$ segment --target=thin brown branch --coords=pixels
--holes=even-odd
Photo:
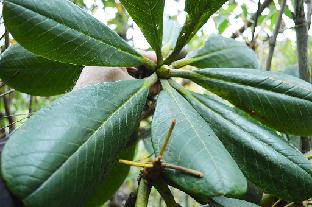
[[[29,114],[28,116],[30,117],[32,115],[33,111],[33,97],[34,96],[30,95],[29,100],[29,106],[28,110]]]
[[[258,20],[260,15],[261,15],[261,10],[260,12],[261,6],[261,2],[262,1],[258,0],[258,5],[256,14],[255,19],[253,25],[252,35],[251,42],[253,42],[254,44],[255,40],[255,31],[258,24]]]
[[[4,93],[0,94],[0,98],[14,92],[16,91],[14,89],[10,89],[10,90]]]
[[[274,31],[272,36],[269,41],[269,53],[268,58],[266,64],[266,69],[268,72],[271,68],[272,61],[275,48],[277,37],[279,33],[281,26],[282,21],[282,17],[286,7],[286,0],[282,0],[281,7],[279,13],[278,18],[276,22]]]
[[[8,117],[9,125],[9,131],[12,132],[15,128],[15,123],[14,118],[15,117],[11,116],[11,110],[10,106],[11,102],[10,97],[4,96],[3,97],[3,102],[5,111],[5,115]],[[5,32],[4,36],[5,40],[4,42],[4,46],[2,50],[3,53],[10,45],[10,36],[9,32],[5,27]]]
[[[244,26],[243,26],[235,32],[232,34],[231,38],[235,39],[236,38],[241,34],[245,32],[246,29],[252,26],[258,16],[262,14],[262,13],[265,9],[266,8],[271,4],[273,0],[265,0],[261,6],[259,10],[259,12],[254,13],[250,20],[246,22]]]
[[[173,169],[183,173],[191,175],[196,177],[201,178],[203,177],[203,173],[200,172],[195,170],[186,168],[181,166],[173,165],[175,164],[166,163],[162,162],[164,163],[161,163],[162,168]]]

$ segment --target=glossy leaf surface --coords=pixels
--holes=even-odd
[[[162,58],[161,57],[161,51],[163,31],[163,15],[165,3],[165,0],[121,0],[121,2],[125,7],[130,15],[142,31],[145,37],[151,46],[156,52],[158,59]]]
[[[4,149],[2,156],[2,174],[8,186],[27,206],[38,207],[44,206],[53,207],[67,207],[69,203],[73,206],[84,206],[97,189],[100,184],[107,179],[108,173],[119,156],[129,141],[131,135],[139,119],[148,94],[148,84],[143,80],[133,80],[93,85],[72,92],[60,98],[57,102],[35,114],[21,127],[13,134]]]
[[[279,73],[266,72],[258,70],[234,69],[205,69],[196,71],[196,77],[191,78],[197,83],[209,90],[228,100],[235,105],[239,107],[258,119],[265,124],[281,132],[299,135],[312,135],[312,85],[294,77]]]
[[[262,125],[254,119],[244,112],[229,104],[220,98],[212,94],[206,95],[202,95],[188,92],[184,95],[197,111],[209,124],[231,154],[238,164],[240,168],[249,180],[253,182],[267,193],[275,195],[280,198],[290,201],[301,201],[312,197],[312,166],[306,158],[296,149],[288,144],[286,140],[274,131]]]
[[[182,49],[193,37],[202,26],[208,21],[209,17],[217,11],[227,0],[186,0],[185,3],[185,11],[188,13],[185,24],[182,29],[176,44],[176,48],[172,54],[179,53]]]
[[[64,93],[72,89],[82,70],[83,66],[79,66],[61,63],[53,61],[43,58],[28,51],[19,45],[13,45],[2,54],[0,62],[0,76],[3,81],[11,87],[16,89],[22,92],[37,96],[50,96]]]
[[[181,166],[202,172],[204,174],[203,178],[199,178],[184,174],[180,172],[172,170],[165,171],[165,174],[170,184],[190,194],[197,198],[206,199],[211,196],[227,195],[238,196],[245,193],[247,186],[246,180],[237,165],[216,136],[208,124],[204,120],[195,110],[175,89],[171,88],[167,82],[163,80],[163,85],[166,89],[159,94],[157,105],[152,124],[152,142],[156,156],[158,155],[163,142],[172,120],[176,119],[176,126],[172,134],[170,142],[164,156],[166,162]]]
[[[144,59],[123,40],[106,26],[70,1],[64,0],[5,0],[3,12],[5,23],[7,27],[15,39],[26,49],[34,53],[52,60],[80,65],[99,66],[137,66],[144,63]]]
[[[113,197],[115,193],[122,184],[128,175],[130,170],[130,167],[125,165],[120,164],[118,161],[120,159],[132,160],[134,156],[136,147],[136,145],[133,145],[133,146],[126,148],[121,154],[115,162],[112,168],[108,173],[105,180],[100,184],[98,185],[97,189],[87,203],[86,207],[100,207],[104,205],[104,203]]]
[[[221,36],[217,35],[212,35],[205,44],[204,47],[198,50],[191,53],[183,60],[177,61],[176,64],[181,66],[190,65],[194,66],[198,68],[249,68],[253,69],[255,68],[259,68],[259,63],[255,52],[250,49],[246,44],[229,38],[225,38]]]

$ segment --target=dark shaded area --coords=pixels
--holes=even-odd
[[[7,188],[3,180],[2,181],[1,172],[0,174],[0,206],[3,207],[21,207],[23,206],[22,203],[12,196],[8,189]],[[1,157],[1,153],[5,144],[7,140],[7,138],[3,138],[5,139],[0,140],[0,159]],[[1,158],[0,160],[0,167],[1,165]]]

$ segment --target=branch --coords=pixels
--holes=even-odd
[[[261,15],[265,8],[266,8],[270,5],[273,0],[265,0],[261,6],[259,10],[259,13],[258,11],[252,16],[250,20],[246,22],[247,23],[235,32],[232,34],[231,38],[235,39],[236,38],[241,34],[244,33],[245,30],[249,27],[251,27],[256,20],[257,16]]]
[[[258,6],[257,11],[255,15],[256,15],[255,18],[253,26],[252,34],[252,38],[251,42],[254,43],[255,41],[255,32],[257,25],[259,17],[261,14],[260,10],[261,8],[261,4],[260,0],[258,0]]]
[[[143,178],[141,178],[138,189],[137,198],[136,202],[135,207],[147,207],[148,205],[148,201],[151,190],[151,186],[148,181]]]
[[[176,202],[168,186],[162,178],[159,178],[153,182],[153,185],[157,190],[166,204],[167,207],[179,207],[181,206],[177,203]]]
[[[282,17],[286,7],[286,0],[282,0],[281,7],[279,13],[278,19],[277,19],[273,35],[272,36],[269,41],[269,53],[266,65],[266,69],[268,72],[271,68],[272,60],[275,48],[276,42],[277,37],[280,30],[282,19]]]
[[[310,74],[308,62],[308,27],[304,9],[304,0],[296,0],[295,3],[295,11],[293,15],[294,20],[295,24],[296,37],[297,45],[298,62],[299,68],[299,77],[303,80],[310,82]],[[301,142],[302,144],[301,149],[303,153],[309,151],[310,149],[311,141],[310,139],[305,137],[301,137]]]
[[[307,8],[307,19],[308,29],[310,29],[311,23],[312,8],[312,0],[306,0]]]
[[[12,132],[15,128],[15,123],[14,118],[11,114],[10,104],[11,104],[10,98],[3,96],[3,102],[5,111],[5,115],[7,116],[9,123],[9,131]],[[4,52],[10,45],[10,36],[9,32],[5,27],[4,39],[5,37],[4,46],[1,52]],[[5,94],[5,91],[4,92]]]

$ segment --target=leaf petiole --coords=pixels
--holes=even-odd
[[[160,151],[159,156],[160,157],[162,158],[165,151],[167,147],[171,136],[174,128],[176,124],[176,120],[174,120],[176,119],[172,120],[171,125],[168,131],[163,144]]]

